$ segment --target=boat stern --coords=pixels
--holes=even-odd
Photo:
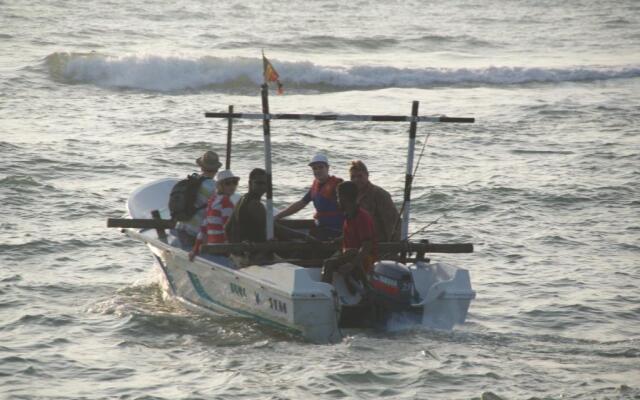
[[[413,304],[413,307],[422,307],[422,325],[432,328],[448,330],[465,322],[471,301],[476,297],[476,292],[472,290],[469,272],[468,270],[444,263],[433,263],[419,262],[410,267],[415,289],[420,299],[418,303]]]

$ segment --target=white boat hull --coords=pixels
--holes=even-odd
[[[341,336],[338,328],[339,306],[335,291],[331,285],[313,280],[305,268],[286,263],[282,263],[265,266],[253,266],[239,270],[235,270],[200,257],[191,262],[186,251],[169,245],[159,240],[128,229],[128,235],[147,243],[163,273],[170,293],[189,308],[199,312],[219,314],[224,313],[253,319],[261,323],[267,324],[317,343],[328,343],[340,340]]]

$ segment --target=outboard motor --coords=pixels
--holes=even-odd
[[[375,263],[373,272],[371,275],[370,281],[377,304],[392,312],[406,310],[410,305],[415,292],[413,285],[412,276],[410,271],[404,264],[392,261],[382,261]]]

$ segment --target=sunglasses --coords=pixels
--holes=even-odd
[[[238,185],[239,181],[240,180],[234,179],[228,179],[230,180],[225,180],[221,183],[224,185]]]

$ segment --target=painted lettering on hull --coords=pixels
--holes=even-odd
[[[230,285],[230,292],[238,296],[246,298],[247,297],[247,293],[245,288],[235,283],[231,282]]]
[[[270,297],[268,300],[270,308],[278,312],[286,314],[287,312],[287,304],[284,302],[277,299],[274,299]]]

